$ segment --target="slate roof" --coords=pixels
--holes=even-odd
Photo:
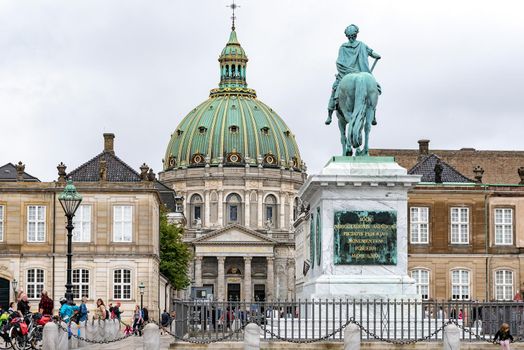
[[[101,160],[105,160],[107,171],[106,173],[108,182],[137,182],[142,181],[138,172],[137,172],[127,164],[111,152],[104,151],[72,171],[68,173],[68,176],[72,178],[76,183],[77,181],[84,182],[94,182],[99,181],[100,177],[99,175],[100,163]]]
[[[17,173],[15,164],[10,163],[8,163],[0,167],[0,181],[4,182],[11,181],[16,181],[17,177]],[[37,178],[25,172],[23,174],[23,181],[35,182],[39,182],[41,181]]]
[[[176,212],[176,205],[175,200],[176,192],[172,189],[167,186],[163,183],[159,181],[155,181],[155,187],[158,191],[162,202],[168,209],[171,212]]]
[[[441,176],[442,183],[474,183],[475,181],[470,179],[463,175],[454,168],[442,160],[434,154],[425,157],[412,168],[408,172],[409,174],[418,175],[422,175],[421,182],[435,182],[435,166],[439,160],[442,167],[442,171]]]

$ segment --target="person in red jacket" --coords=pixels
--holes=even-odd
[[[48,292],[44,290],[41,293],[41,299],[39,305],[39,312],[43,315],[52,315],[53,313],[54,303],[52,299],[48,296]]]

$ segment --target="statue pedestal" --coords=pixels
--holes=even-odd
[[[310,210],[297,231],[296,241],[297,251],[297,298],[308,299],[328,298],[375,299],[418,299],[414,280],[408,276],[407,252],[408,248],[407,209],[407,191],[421,180],[419,175],[408,175],[406,170],[397,164],[392,157],[333,157],[319,174],[310,176],[299,192],[302,201],[310,204]],[[309,269],[302,269],[305,263],[310,265]]]

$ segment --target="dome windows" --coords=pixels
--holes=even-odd
[[[200,153],[195,153],[191,159],[191,164],[194,165],[199,165],[204,164],[205,160],[205,156]]]
[[[273,154],[271,153],[267,153],[269,154],[264,155],[263,162],[265,165],[274,166],[278,166],[277,161]]]
[[[236,125],[233,125],[229,126],[229,131],[232,133],[238,133],[239,129],[240,128]]]
[[[199,125],[198,130],[200,134],[205,134],[207,130],[208,129],[204,126],[200,126]]]
[[[260,129],[263,136],[264,135],[269,135],[269,129],[270,131],[269,127],[265,126]]]
[[[176,132],[177,136],[181,136],[183,134],[183,130],[179,129],[177,129]]]
[[[232,152],[227,154],[226,157],[226,162],[232,164],[238,164],[242,162],[242,158],[241,154],[236,151],[234,148]]]
[[[288,137],[292,134],[291,133],[289,130],[285,130],[287,131],[284,131],[284,135],[287,137]]]

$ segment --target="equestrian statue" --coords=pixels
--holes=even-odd
[[[344,32],[349,41],[341,45],[336,63],[338,73],[332,87],[332,92],[328,106],[328,117],[324,124],[330,125],[332,118],[332,114],[336,109],[341,137],[342,155],[351,156],[355,150],[355,156],[367,156],[369,152],[368,142],[371,125],[376,125],[375,111],[381,88],[371,73],[381,56],[362,42],[356,40],[359,29],[356,25],[352,24],[346,28]],[[373,66],[369,69],[368,55],[375,59]],[[362,142],[362,134],[364,130],[364,142]]]

